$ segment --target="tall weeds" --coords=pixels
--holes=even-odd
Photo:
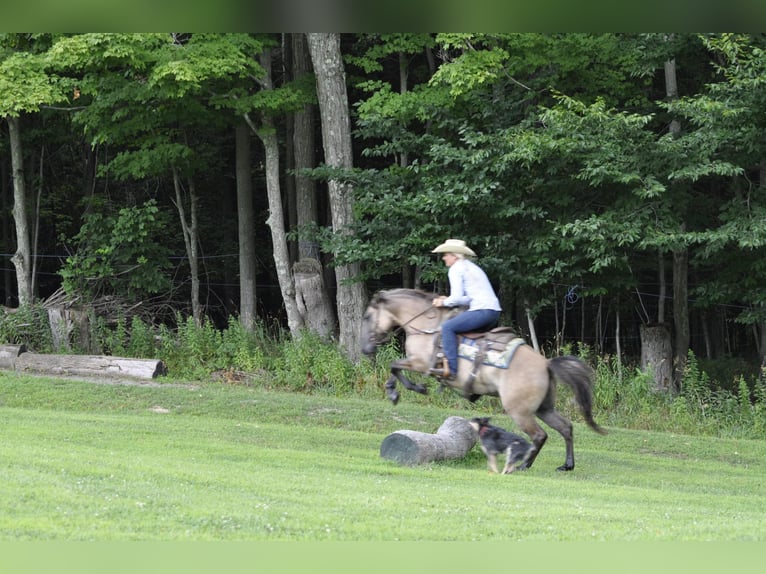
[[[594,402],[597,419],[603,424],[651,430],[670,431],[686,434],[700,434],[765,439],[766,435],[766,387],[762,376],[749,382],[741,375],[731,384],[717,386],[700,366],[694,354],[690,350],[680,390],[677,394],[659,392],[655,390],[651,375],[635,367],[618,372],[616,362],[609,357],[597,357],[595,361],[596,381],[594,389]],[[571,415],[576,418],[577,414],[570,408]],[[727,390],[721,386],[731,386],[733,390]]]
[[[238,320],[233,319],[221,330],[207,320],[201,325],[178,315],[175,328],[146,325],[138,316],[109,326],[92,321],[91,342],[105,354],[163,359],[171,379],[234,383],[308,393],[322,393],[340,396],[385,397],[383,385],[389,375],[389,364],[402,355],[399,342],[394,340],[380,349],[375,360],[362,359],[357,365],[347,360],[336,344],[307,331],[292,337],[280,328],[261,323],[252,331],[244,329]],[[588,347],[580,345],[575,351],[570,345],[563,352],[577,355],[594,367],[595,381],[593,390],[595,418],[601,425],[696,434],[766,439],[766,377],[738,376],[730,381],[713,381],[693,353],[689,353],[680,391],[676,394],[656,391],[651,375],[632,365],[623,364],[610,355],[596,356]],[[45,310],[32,308],[25,314],[0,314],[0,342],[27,344],[42,353],[50,348],[50,342],[40,333],[48,333]],[[489,413],[502,412],[499,400],[489,397],[472,407],[453,392],[433,392],[426,396],[409,393],[408,400],[431,403],[441,407],[475,408]],[[568,388],[560,385],[558,408],[573,420],[581,421],[581,414]],[[426,383],[430,390],[439,389],[433,381],[414,374],[412,379]]]

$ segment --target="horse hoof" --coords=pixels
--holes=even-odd
[[[400,398],[400,394],[398,391],[394,391],[388,394],[388,396],[389,400],[395,405],[397,404]]]
[[[555,469],[558,471],[566,472],[567,471],[571,471],[574,469],[574,465],[569,465],[565,464]]]

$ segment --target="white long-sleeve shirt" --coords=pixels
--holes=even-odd
[[[448,274],[450,286],[450,295],[444,300],[443,305],[448,307],[461,306],[468,306],[470,310],[487,309],[501,311],[500,303],[486,274],[478,265],[467,259],[458,259],[449,267]]]

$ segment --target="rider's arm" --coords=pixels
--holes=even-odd
[[[443,300],[442,305],[447,307],[468,306],[471,300],[465,291],[464,268],[461,260],[450,267],[448,274],[450,285],[450,294],[447,298]]]

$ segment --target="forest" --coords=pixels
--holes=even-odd
[[[147,324],[174,327],[187,318],[223,328],[234,319],[250,330],[263,323],[279,325],[293,335],[307,329],[335,343],[353,362],[359,358],[358,330],[368,297],[378,289],[403,286],[445,292],[445,267],[430,251],[447,238],[462,238],[475,251],[502,299],[504,320],[541,348],[554,353],[578,344],[629,364],[653,364],[657,388],[678,390],[688,355],[737,364],[744,374],[758,373],[766,358],[766,40],[763,34],[619,33],[426,33],[374,34],[116,33],[38,34],[0,34],[0,195],[2,199],[2,315],[38,305],[76,326],[85,319],[139,316]]]

